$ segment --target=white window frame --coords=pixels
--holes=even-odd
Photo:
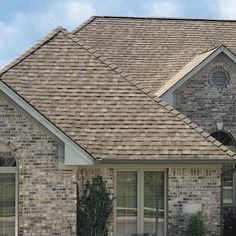
[[[167,171],[166,169],[138,168],[132,168],[128,169],[116,169],[114,175],[114,192],[116,197],[117,189],[117,172],[122,171],[136,171],[137,173],[137,232],[138,234],[142,234],[144,229],[143,230],[144,223],[143,225],[144,219],[143,220],[144,211],[144,172],[147,171],[164,172],[164,236],[168,235],[167,234],[167,213],[168,215],[167,208],[168,201],[167,196]],[[114,209],[113,211],[114,217],[114,222],[113,220],[114,228],[114,236],[121,236],[116,234],[116,217],[117,207],[116,200],[115,200],[113,205]]]
[[[15,175],[15,236],[18,236],[18,180],[17,161],[16,163],[16,167],[0,167],[0,174],[5,173],[14,173]]]

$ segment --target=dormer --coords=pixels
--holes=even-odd
[[[205,79],[209,86],[219,91],[225,89],[230,83],[231,78],[231,73],[229,64],[236,63],[236,57],[228,48],[221,44],[220,46],[196,56],[185,66],[166,83],[156,92],[157,97],[158,96],[174,107],[176,107],[176,91],[178,91],[185,87],[185,85],[191,82],[199,73],[204,72],[200,79]],[[210,63],[212,65],[209,67]]]

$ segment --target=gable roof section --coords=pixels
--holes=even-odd
[[[67,163],[81,165],[91,165],[95,164],[96,159],[82,147],[69,138],[69,137],[56,126],[53,124],[41,113],[27,101],[17,93],[13,90],[1,79],[0,82],[0,91],[15,102],[19,106],[32,117],[51,132],[54,136],[58,138],[63,144],[64,149],[61,154],[64,156],[60,157],[65,160],[59,160],[60,162],[64,162],[63,165]],[[61,27],[58,27],[55,29],[22,54],[11,62],[0,71],[0,75],[1,77],[10,70],[26,59],[37,50],[46,43],[54,37],[60,32],[66,32],[66,30]]]
[[[155,94],[160,97],[164,94],[177,83],[192,71],[198,66],[206,60],[210,55],[216,51],[218,47],[214,49],[196,56],[186,65],[176,74],[161,87]]]
[[[96,16],[93,20],[74,32],[77,37],[88,45],[96,50],[127,73],[138,83],[143,87],[148,89],[154,93],[164,85],[167,81],[173,77],[200,52],[207,51],[210,49],[222,44],[231,49],[234,54],[236,51],[236,21],[224,20],[206,20],[184,19],[149,18],[135,17],[110,17]]]
[[[223,53],[227,55],[230,59],[236,63],[236,57],[228,48],[223,45],[221,45],[211,50],[203,53],[195,57],[185,66],[175,75],[162,86],[155,94],[157,96],[162,97],[165,101],[165,97],[166,97],[176,89],[182,85],[184,83],[190,79],[200,70],[217,56],[221,53]],[[169,100],[170,104],[174,104],[170,101]]]
[[[3,70],[2,79],[11,89],[24,98],[53,124],[70,137],[74,142],[83,147],[95,156],[104,160],[159,161],[217,161],[221,160],[232,161],[235,154],[194,124],[188,119],[162,101],[158,97],[152,96],[118,67],[107,60],[94,50],[87,46],[72,35],[62,30],[40,47],[16,65],[11,64],[11,69]]]

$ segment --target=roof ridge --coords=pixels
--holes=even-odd
[[[64,28],[60,26],[58,26],[50,32],[40,40],[27,49],[21,54],[8,63],[8,64],[1,69],[0,70],[0,77],[4,74],[9,70],[11,69],[29,56],[35,51],[45,44],[47,42],[57,35],[59,32],[68,33],[68,31]]]
[[[115,72],[121,77],[127,81],[132,85],[134,86],[144,94],[160,105],[166,110],[173,115],[178,119],[183,122],[191,128],[201,135],[210,142],[215,145],[218,149],[222,151],[229,156],[232,157],[236,155],[236,153],[231,150],[218,141],[196,124],[194,123],[188,118],[187,117],[176,110],[164,101],[157,96],[152,93],[150,89],[144,88],[140,86],[137,82],[135,84],[129,74],[125,72],[116,65],[108,60],[102,55],[94,49],[88,46],[74,35],[70,33],[65,34],[65,35],[91,54],[93,56],[99,60],[108,67]]]
[[[236,20],[230,19],[217,19],[211,18],[213,19],[203,18],[189,18],[173,17],[156,17],[138,16],[113,16],[105,15],[103,16],[95,15],[94,18],[107,18],[124,19],[135,19],[152,20],[170,20],[187,21],[199,21],[222,22],[236,22]]]
[[[97,16],[92,16],[89,18],[81,24],[70,33],[75,34],[86,26],[93,21],[96,17]]]
[[[217,49],[225,45],[222,44],[220,44],[216,46],[208,49],[204,51],[199,54],[196,54],[195,57],[203,54]]]

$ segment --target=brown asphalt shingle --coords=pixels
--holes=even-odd
[[[236,21],[198,20],[172,19],[150,18],[114,17],[94,17],[88,24],[74,31],[77,37],[106,57],[107,59],[116,64],[124,71],[128,73],[134,79],[143,86],[155,92],[177,73],[196,56],[217,46],[223,44],[225,45],[236,54]]]
[[[231,160],[235,154],[223,146],[201,129],[158,98],[149,96],[142,88],[116,66],[108,61],[93,50],[64,30],[59,28],[51,34],[38,44],[39,48],[34,47],[27,53],[18,59],[19,63],[15,65],[13,64],[2,71],[2,80],[15,91],[24,98],[33,106],[72,139],[85,148],[97,158],[119,160]]]

